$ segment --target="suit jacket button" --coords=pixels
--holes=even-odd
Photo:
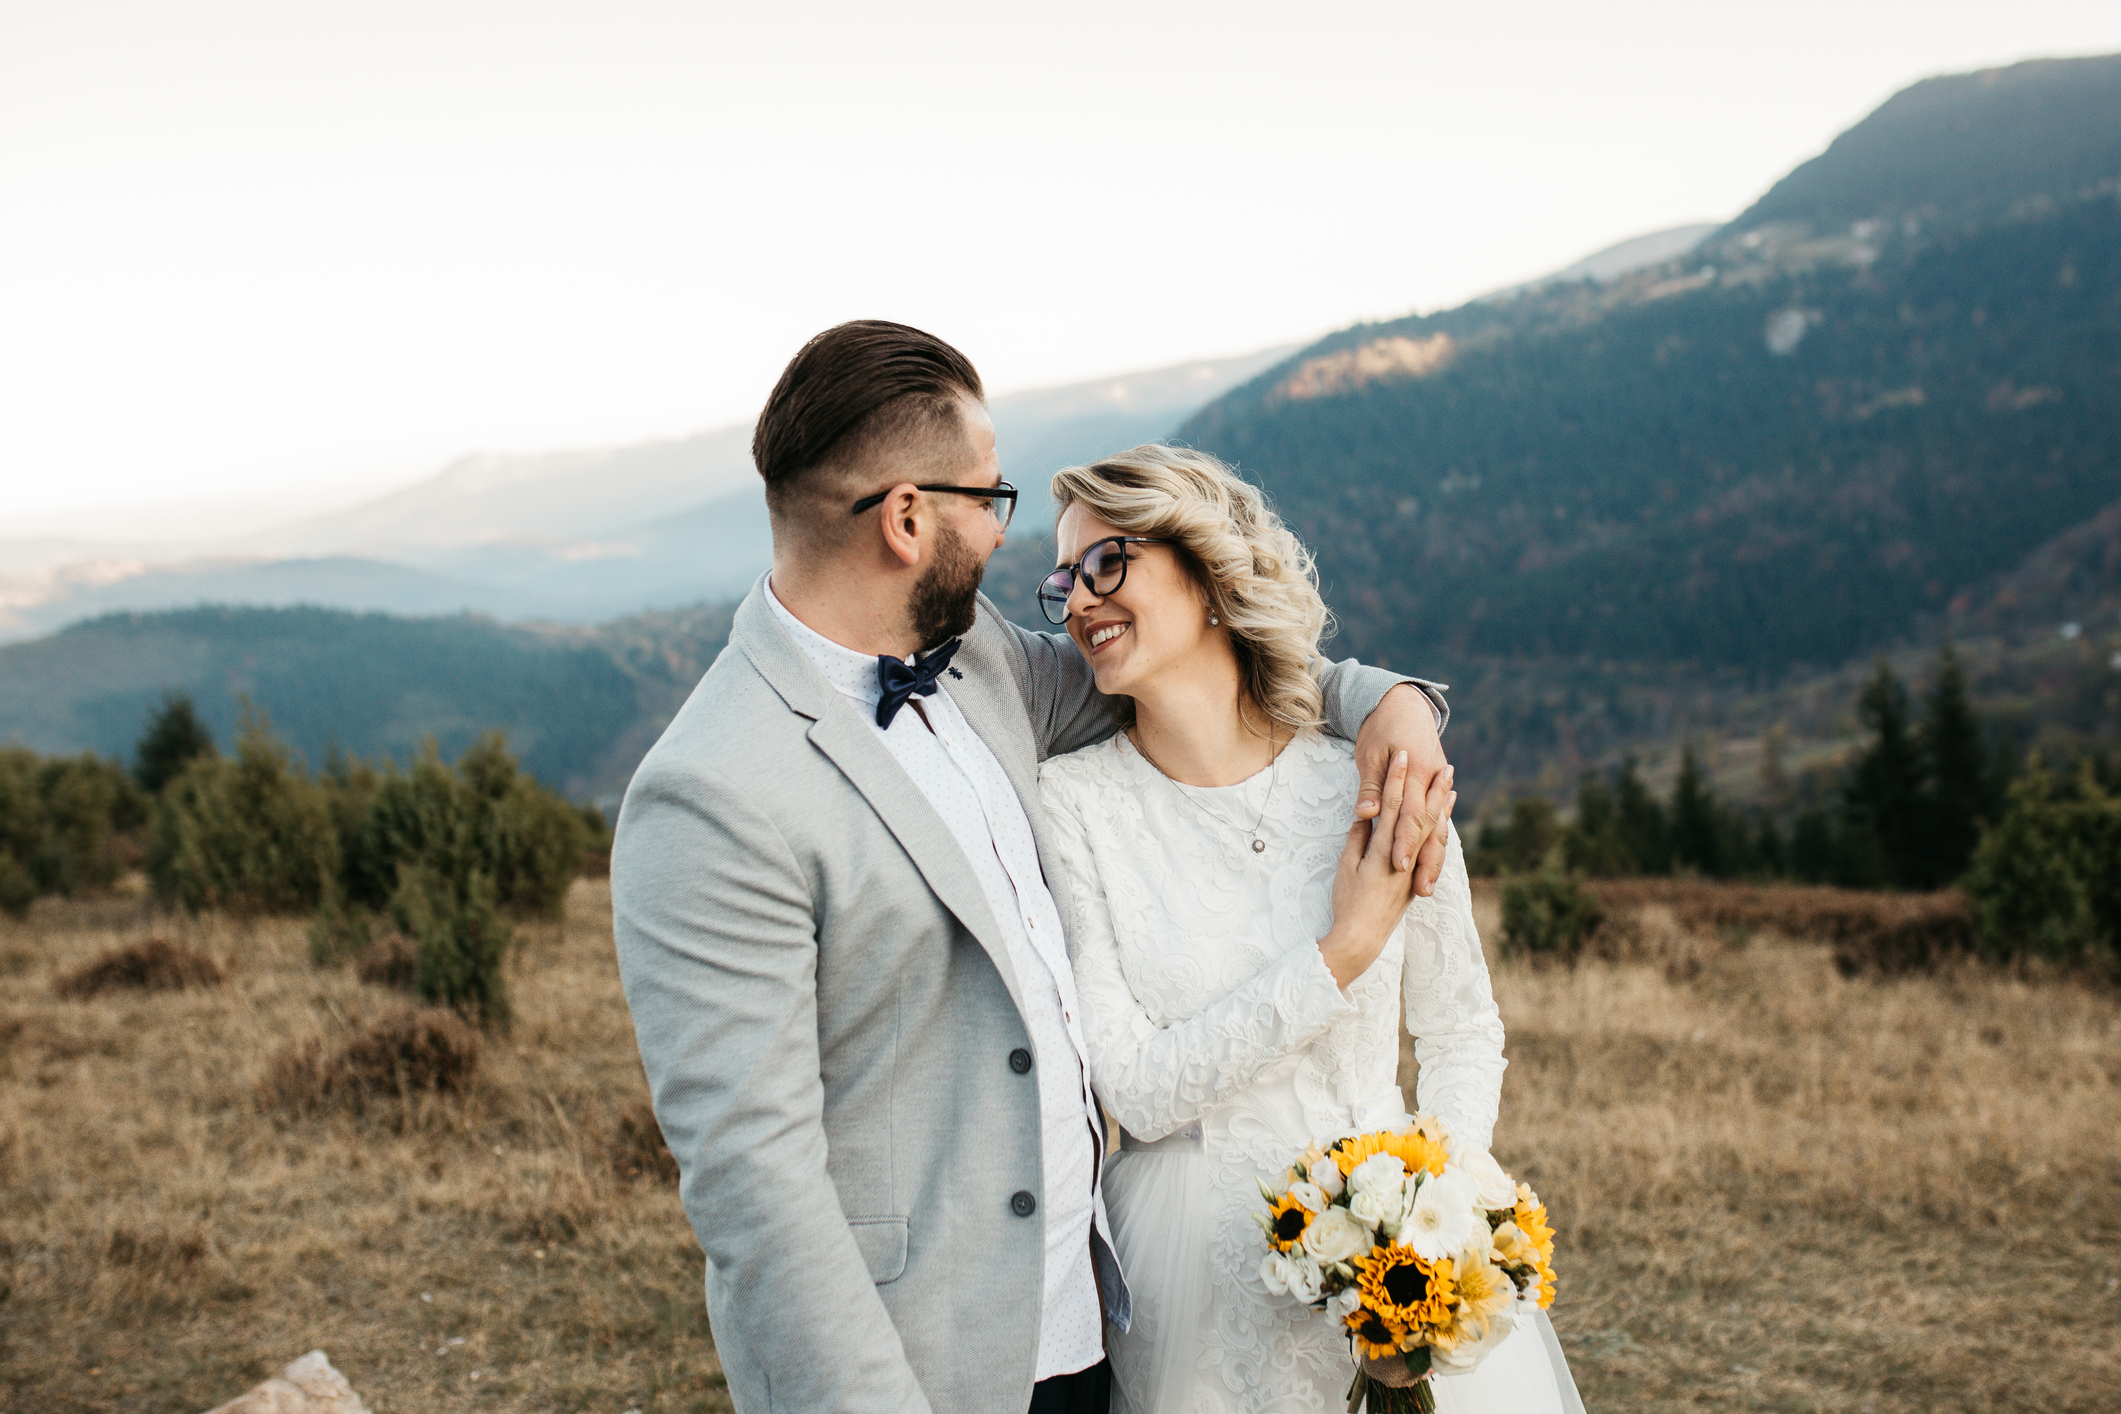
[[[1014,1072],[1020,1075],[1028,1073],[1031,1069],[1033,1064],[1033,1057],[1027,1049],[1021,1048],[1016,1048],[1009,1054],[1009,1065]]]
[[[1036,1208],[1036,1199],[1030,1191],[1017,1191],[1010,1200],[1011,1209],[1018,1217],[1027,1217],[1033,1214]]]

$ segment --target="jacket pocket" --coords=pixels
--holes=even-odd
[[[848,1219],[848,1225],[875,1284],[889,1283],[902,1275],[906,1266],[908,1247],[908,1220],[904,1217],[860,1217]]]

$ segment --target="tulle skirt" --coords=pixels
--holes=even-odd
[[[1216,1251],[1247,1254],[1258,1239],[1247,1214],[1215,1190],[1206,1154],[1199,1147],[1159,1147],[1115,1152],[1105,1170],[1104,1188],[1118,1258],[1132,1296],[1132,1325],[1126,1334],[1107,1328],[1116,1414],[1341,1414],[1354,1369],[1345,1343],[1317,1313],[1292,1308],[1288,1297],[1270,1297],[1254,1279],[1220,1282],[1222,1300],[1260,1303],[1258,1313],[1217,1313]],[[1582,1414],[1583,1407],[1544,1312],[1518,1327],[1470,1374],[1435,1377],[1437,1414]],[[1232,1331],[1251,1330],[1291,1349],[1270,1358],[1273,1378],[1254,1383],[1213,1351],[1230,1349]],[[1232,1220],[1246,1225],[1250,1241],[1233,1241],[1217,1227]],[[1244,1366],[1250,1370],[1259,1352],[1247,1351]]]

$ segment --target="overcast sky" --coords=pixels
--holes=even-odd
[[[963,4],[680,4],[641,0],[185,0],[8,0],[0,9],[0,535],[179,528],[162,503],[220,501],[238,521],[410,479],[468,450],[530,451],[675,434],[750,418],[793,349],[818,328],[849,317],[901,318],[958,342],[1000,392],[1307,338],[1356,320],[1447,306],[1645,230],[1730,215],[1898,88],[1920,77],[2034,56],[2121,51],[2121,6],[2110,0],[1780,0],[1774,4]]]

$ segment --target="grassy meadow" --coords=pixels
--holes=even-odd
[[[164,917],[139,892],[38,903],[26,922],[0,921],[0,1407],[30,1411],[204,1411],[319,1345],[379,1411],[712,1411],[728,1407],[700,1299],[698,1254],[644,1115],[645,1091],[612,959],[607,886],[576,884],[563,923],[527,926],[509,971],[514,1027],[485,1037],[467,1074],[462,1032],[377,1048],[408,999],[351,968],[313,968],[302,922]],[[1479,900],[1512,1056],[1496,1152],[1547,1199],[1562,1239],[1556,1324],[1593,1410],[2109,1410],[2121,1385],[2121,997],[2105,985],[1962,966],[1910,979],[1844,978],[1824,942],[1764,930],[1689,932],[1666,903],[1639,904],[1625,951],[1569,969],[1493,959],[1496,904]],[[81,970],[107,951],[153,938],[208,961],[179,990],[93,985]],[[362,1054],[444,1087],[354,1084]]]

